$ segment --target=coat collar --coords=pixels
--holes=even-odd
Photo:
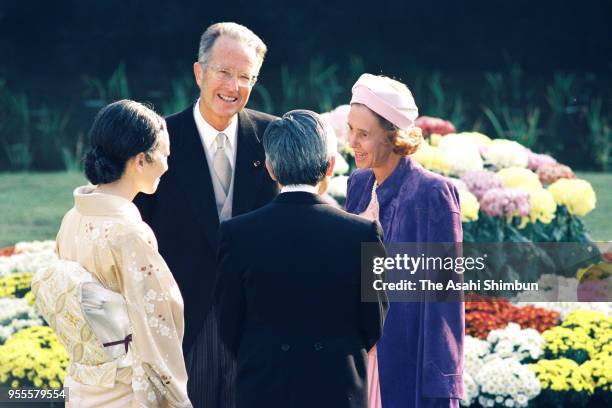
[[[386,207],[397,194],[404,183],[406,183],[408,177],[420,172],[421,167],[408,156],[404,157],[406,158],[401,159],[396,167],[386,180],[376,189],[377,198],[380,208]],[[364,176],[365,182],[362,192],[355,209],[350,211],[357,214],[362,213],[367,207],[371,199],[371,192],[375,181],[375,177],[373,172],[370,168],[368,176]]]
[[[285,192],[277,195],[273,201],[273,203],[280,204],[305,204],[310,205],[323,204],[327,204],[319,195],[310,193],[308,192],[296,191],[294,192]]]
[[[130,201],[124,198],[115,195],[97,192],[95,190],[95,186],[88,185],[76,188],[73,193],[76,210],[83,215],[106,216],[119,216],[137,221],[141,221],[141,217],[137,207]]]
[[[408,155],[405,158],[401,159],[395,169],[383,183],[376,189],[378,201],[381,208],[388,205],[393,198],[397,195],[404,183],[406,183],[407,179],[412,176],[418,171],[419,167]]]

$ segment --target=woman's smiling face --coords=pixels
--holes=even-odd
[[[393,147],[389,140],[387,132],[382,126],[378,117],[368,108],[364,105],[360,104],[352,104],[348,115],[349,137],[349,145],[354,151],[356,164],[358,168],[374,168],[384,166],[393,151]]]

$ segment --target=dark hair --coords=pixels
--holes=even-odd
[[[330,162],[327,145],[327,132],[321,118],[315,112],[304,110],[295,110],[287,113],[281,118],[276,120],[269,124],[263,136],[263,145],[267,159],[278,182],[282,185],[304,184],[315,185],[324,178]]]
[[[147,153],[147,161],[151,160],[149,154],[157,148],[159,135],[166,129],[165,120],[151,109],[140,103],[129,100],[121,100],[110,104],[100,110],[95,118],[89,133],[91,149],[84,157],[85,176],[94,185],[110,183],[120,179],[125,170],[127,161],[141,152]]]

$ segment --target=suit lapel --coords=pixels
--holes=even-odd
[[[264,164],[265,158],[260,139],[262,135],[257,135],[253,121],[249,114],[243,109],[238,115],[238,125],[237,152],[232,209],[232,216],[236,216],[250,211],[254,206],[258,189],[262,179],[262,172],[265,172]]]
[[[194,205],[194,211],[197,219],[205,230],[207,237],[214,249],[217,247],[217,235],[219,223],[217,208],[211,177],[203,145],[193,117],[193,104],[191,108],[187,113],[182,123],[181,135],[182,157],[176,157],[183,162],[176,167],[184,168],[185,172],[179,175],[179,179],[189,188],[184,191],[189,191],[191,195],[190,199]],[[181,199],[179,196],[175,199]]]

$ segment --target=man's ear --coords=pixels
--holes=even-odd
[[[201,63],[196,61],[193,65],[194,75],[196,82],[198,85],[198,87],[200,83],[203,76],[203,71]]]
[[[334,167],[335,165],[336,158],[334,154],[330,159],[330,163],[327,169],[326,174],[328,177],[332,176]]]
[[[275,175],[274,174],[270,164],[268,160],[266,158],[265,162],[265,166],[272,180],[277,181],[278,181]]]

